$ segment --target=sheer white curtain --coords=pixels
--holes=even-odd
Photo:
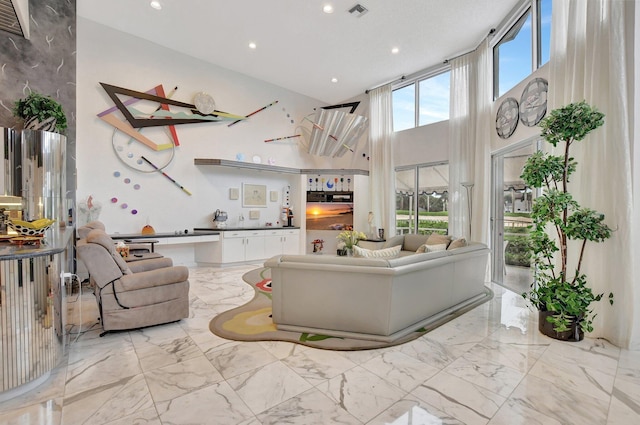
[[[570,103],[584,100],[605,114],[605,125],[595,131],[584,141],[572,147],[572,154],[578,163],[578,172],[571,178],[570,190],[581,205],[604,213],[606,223],[615,230],[611,239],[599,244],[587,244],[583,265],[589,283],[595,292],[614,293],[615,302],[612,307],[604,299],[594,307],[597,314],[594,324],[595,331],[591,336],[604,338],[619,346],[640,349],[640,305],[639,301],[640,282],[633,274],[633,252],[638,253],[638,241],[632,235],[632,195],[630,118],[628,85],[632,80],[627,64],[628,42],[625,37],[629,29],[625,16],[631,12],[628,2],[605,0],[573,1],[553,1],[552,39],[549,84],[549,109],[554,109]]]
[[[392,140],[393,133],[392,124],[392,110],[391,85],[386,85],[369,91],[370,103],[370,194],[371,210],[374,215],[374,227],[385,229],[386,238],[395,235],[395,179]]]
[[[485,40],[475,51],[451,60],[451,91],[449,133],[449,235],[464,235],[470,240],[489,243],[490,187],[490,154],[491,88],[492,75],[488,40]],[[468,217],[471,213],[471,225]],[[469,204],[473,208],[469,212]]]

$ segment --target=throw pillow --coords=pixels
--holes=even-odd
[[[427,253],[432,252],[443,251],[447,250],[447,244],[436,244],[432,245],[425,244],[421,245],[416,252],[417,253]]]
[[[428,245],[437,245],[444,244],[448,245],[451,241],[451,237],[447,235],[442,235],[434,232],[430,235],[426,241],[427,246]]]
[[[354,253],[354,257],[369,258],[394,258],[398,256],[401,249],[400,245],[388,248],[376,250],[369,250],[355,245],[353,248]]]
[[[447,248],[447,250],[450,250],[467,246],[467,243],[465,238],[459,238],[452,241]]]

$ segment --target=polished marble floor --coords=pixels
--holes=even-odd
[[[325,351],[283,342],[238,342],[221,339],[208,332],[208,321],[217,313],[247,302],[254,294],[239,277],[254,266],[223,269],[194,267],[191,271],[191,317],[177,323],[129,332],[109,334],[100,339],[95,304],[90,293],[70,305],[72,323],[83,323],[81,333],[75,336],[65,359],[46,382],[26,394],[0,404],[0,424],[87,424],[96,425],[165,424],[397,424],[488,424],[497,425],[640,424],[640,352],[624,351],[603,340],[586,339],[579,343],[561,343],[540,335],[537,330],[536,316],[524,307],[520,296],[493,285],[496,298],[412,342],[386,349],[352,352]]]

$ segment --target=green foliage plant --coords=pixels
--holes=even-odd
[[[46,96],[33,92],[26,97],[15,102],[13,110],[13,115],[26,120],[35,117],[41,122],[51,117],[56,118],[56,130],[61,134],[67,127],[67,123],[66,116],[61,105],[50,96]]]
[[[604,222],[604,215],[588,208],[580,207],[569,191],[570,176],[576,171],[577,163],[570,155],[570,146],[583,140],[592,131],[604,124],[604,115],[583,101],[554,110],[540,123],[542,137],[553,146],[564,148],[564,155],[553,155],[541,152],[534,153],[525,164],[521,177],[530,187],[543,188],[543,193],[533,202],[532,215],[534,226],[529,237],[536,270],[536,281],[531,286],[531,290],[521,295],[539,310],[553,312],[547,319],[556,332],[565,332],[571,329],[571,325],[574,321],[584,332],[592,332],[594,315],[591,303],[602,300],[603,294],[595,294],[587,284],[586,275],[580,271],[587,241],[602,242],[611,236],[611,230]],[[576,270],[570,273],[567,269],[569,254],[568,240],[582,241],[573,247],[579,248]],[[613,294],[609,293],[609,301],[613,304]],[[559,251],[560,263],[556,260]]]

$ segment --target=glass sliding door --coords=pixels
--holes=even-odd
[[[433,164],[423,164],[396,169],[396,222],[397,234],[430,234],[434,232],[446,234],[448,229],[448,200],[449,168],[447,163],[437,163]]]
[[[517,293],[526,292],[533,281],[533,269],[531,265],[531,255],[528,246],[529,233],[532,225],[531,214],[532,203],[536,193],[526,186],[520,176],[526,161],[537,148],[537,141],[528,141],[508,148],[493,155],[492,160],[492,230],[492,281]]]
[[[417,224],[417,233],[422,234],[430,234],[434,232],[442,234],[447,234],[448,226],[448,200],[449,168],[448,163],[438,164],[419,166],[418,171]]]
[[[396,233],[400,235],[404,234],[415,233],[415,212],[416,208],[415,203],[416,171],[415,166],[411,168],[395,170],[396,179],[395,183],[396,197]]]

